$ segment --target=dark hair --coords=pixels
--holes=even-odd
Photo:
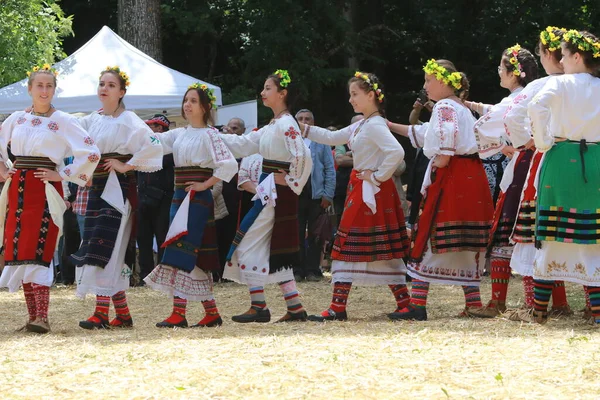
[[[190,91],[194,91],[198,94],[201,106],[204,111],[203,121],[207,126],[209,123],[213,123],[211,114],[212,106],[211,100],[206,92],[200,88],[192,88],[194,87],[188,89],[185,93],[183,97],[181,109],[181,114],[184,119],[186,119],[183,107],[184,107],[185,98]]]
[[[382,83],[377,76],[371,73],[363,73],[368,76],[370,83],[359,77],[354,76],[348,80],[348,88],[352,83],[356,83],[360,89],[364,91],[365,93],[374,92],[374,100],[378,109],[379,113],[385,118],[385,107],[387,102],[386,100],[384,87]],[[376,83],[378,89],[380,89],[382,94],[384,94],[384,97],[381,102],[378,100],[378,96],[373,87]]]
[[[109,69],[107,70],[103,70],[100,75],[100,78],[106,74],[109,73],[116,77],[117,77],[118,80],[120,85],[120,89],[125,91],[125,94],[127,91],[126,80],[122,77],[118,71]],[[119,104],[121,104],[123,100],[122,96],[119,100]]]
[[[466,74],[462,72],[457,69],[453,62],[445,59],[437,59],[436,63],[447,70],[450,74],[456,72],[460,73],[461,77],[461,89],[454,89],[455,94],[460,100],[465,101],[468,99],[470,87],[470,84]]]
[[[572,54],[579,53],[583,59],[584,65],[588,68],[593,70],[596,77],[600,76],[600,58],[594,58],[594,55],[593,51],[583,50],[579,49],[577,44],[570,42],[566,41],[563,36],[562,42],[565,46]],[[585,31],[578,31],[584,38],[588,38],[597,43],[600,41],[597,37],[589,32]]]
[[[539,74],[538,64],[536,59],[532,53],[526,49],[520,48],[516,56],[517,60],[521,65],[521,72],[526,74],[524,77],[515,75],[517,79],[518,84],[524,87],[529,83],[538,78]],[[508,48],[502,52],[502,65],[511,73],[516,70],[516,67],[509,62],[513,54],[509,54],[512,48]]]
[[[57,84],[57,78],[55,74],[51,70],[41,69],[41,67],[38,71],[32,72],[30,74],[28,78],[28,87],[32,88],[31,87],[36,76],[40,75],[41,74],[47,74],[52,76],[54,85],[56,88]]]
[[[544,45],[540,39],[536,47],[535,52],[536,56],[541,56],[540,49],[544,54],[550,52],[555,61],[559,63],[562,57],[562,52],[560,46],[554,50],[550,50],[550,42],[548,42]],[[562,35],[565,33],[565,29],[557,28],[556,29],[552,29],[552,33],[558,37],[562,39]]]
[[[288,109],[293,109],[297,99],[297,92],[295,83],[293,81],[288,83],[286,87],[281,86],[281,79],[279,75],[271,74],[267,76],[266,80],[270,79],[274,81],[277,87],[278,92],[282,92],[283,90],[287,91],[284,101]]]

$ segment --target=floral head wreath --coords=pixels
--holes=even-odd
[[[461,73],[457,72],[450,73],[446,68],[438,64],[434,59],[430,59],[423,68],[424,72],[427,74],[435,76],[437,80],[442,81],[445,85],[450,85],[456,90],[462,89],[462,77]]]
[[[205,92],[207,95],[211,104],[212,108],[215,108],[217,99],[214,93],[214,90],[209,88],[206,84],[198,82],[197,82],[189,86],[188,85],[188,90],[193,89],[199,89]]]
[[[560,28],[552,26],[548,26],[546,29],[540,32],[540,42],[545,46],[547,46],[549,51],[552,52],[558,50],[560,47],[561,41],[564,33],[568,31],[564,28]],[[558,31],[561,34],[557,35],[554,33]]]
[[[125,87],[128,87],[130,84],[130,79],[128,75],[123,71],[121,70],[119,66],[115,66],[111,67],[112,66],[107,66],[104,71],[102,71],[101,75],[106,72],[115,72],[123,79],[125,83]]]
[[[579,50],[592,53],[594,58],[600,58],[600,41],[592,39],[593,38],[583,36],[579,31],[575,30],[570,30],[563,34],[563,39],[567,42],[577,46]]]
[[[380,104],[381,103],[382,103],[385,97],[382,91],[377,83],[373,83],[367,74],[359,71],[356,71],[354,75],[357,78],[359,78],[363,80],[369,85],[370,89],[370,90],[374,91]]]
[[[518,59],[518,54],[522,47],[518,44],[517,44],[509,48],[508,48],[505,54],[510,57],[509,60],[510,63],[513,67],[513,74],[518,77],[525,78],[527,74],[523,70],[522,66]]]
[[[46,63],[41,66],[34,66],[31,71],[27,71],[27,77],[31,76],[31,74],[39,71],[42,70],[51,72],[54,76],[58,76],[58,72],[56,69],[52,68],[50,64]]]
[[[278,76],[280,80],[280,83],[279,83],[282,88],[286,88],[292,81],[290,76],[287,70],[278,69],[272,74]]]

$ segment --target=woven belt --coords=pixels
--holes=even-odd
[[[262,165],[262,172],[267,174],[275,172],[276,173],[280,171],[278,170],[284,170],[285,172],[289,172],[290,168],[290,163],[286,162],[271,160],[264,159]]]
[[[104,165],[107,159],[115,159],[124,163],[127,163],[133,156],[128,154],[124,155],[116,153],[106,153],[100,155],[100,160],[95,170],[94,175],[95,176],[108,175],[109,172],[104,170]],[[131,170],[127,173],[133,173]]]
[[[203,182],[207,180],[213,176],[213,169],[209,168],[205,168],[189,166],[187,167],[178,167],[174,168],[175,182],[175,189],[181,189],[187,187],[186,182]]]
[[[44,157],[17,156],[16,156],[16,159],[14,165],[14,169],[21,169],[25,170],[32,169],[44,168],[48,169],[55,170],[57,166],[50,158]]]

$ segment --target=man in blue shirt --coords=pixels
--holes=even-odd
[[[332,151],[329,146],[313,142],[308,139],[304,139],[311,152],[313,163],[312,173],[299,198],[299,207],[298,216],[300,240],[300,259],[294,271],[296,280],[318,281],[323,277],[320,268],[320,258],[324,243],[314,235],[315,223],[320,215],[332,204],[336,182],[336,176]],[[309,109],[302,109],[296,113],[296,121],[309,125],[314,125],[314,115]]]

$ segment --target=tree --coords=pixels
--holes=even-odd
[[[161,22],[160,7],[160,0],[118,0],[118,32],[121,37],[140,50],[156,60],[162,62]]]
[[[22,79],[26,76],[26,71],[30,70],[32,66],[44,63],[53,63],[67,56],[62,49],[62,40],[65,36],[73,34],[72,27],[72,16],[66,16],[55,0],[4,0],[0,9],[0,87]]]

